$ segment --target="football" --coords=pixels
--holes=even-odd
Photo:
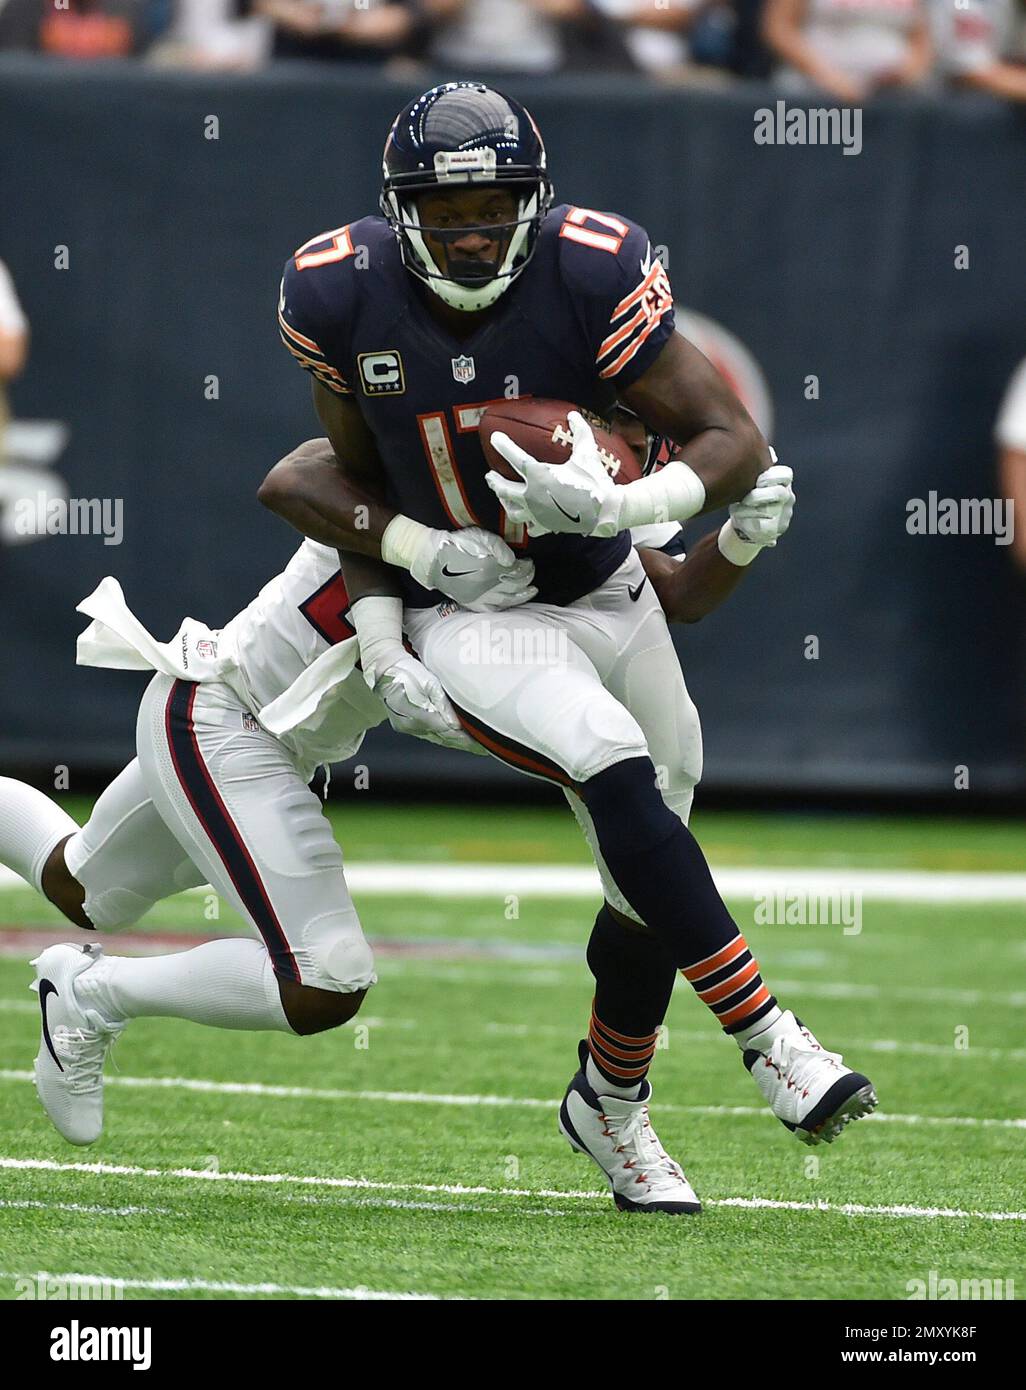
[[[570,458],[573,440],[567,420],[568,412],[580,408],[567,401],[530,398],[505,401],[490,406],[481,418],[478,428],[483,450],[489,467],[510,480],[520,481],[520,474],[498,454],[490,442],[492,433],[500,429],[535,459],[552,464],[563,464]],[[637,456],[623,437],[604,428],[598,418],[582,411],[592,426],[602,461],[617,484],[626,484],[642,476]]]

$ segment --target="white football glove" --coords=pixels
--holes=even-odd
[[[775,546],[789,528],[796,499],[792,486],[793,470],[786,466],[775,463],[759,476],[753,489],[740,501],[729,507],[729,520],[720,532],[719,549],[734,564],[744,565],[750,562],[761,549]]]
[[[517,560],[513,551],[501,538],[481,528],[467,528],[454,531],[431,530],[423,539],[410,569],[411,576],[426,588],[439,590],[464,607],[474,611],[499,610],[516,606],[534,597],[538,591],[532,586],[534,562],[527,559]]]
[[[375,668],[373,689],[387,709],[391,726],[399,733],[408,734],[445,746],[471,752],[484,753],[482,748],[462,730],[454,710],[439,681],[419,660],[399,647],[391,660]]]
[[[426,527],[400,514],[390,522],[382,538],[382,557],[387,562],[405,568],[418,583],[428,589],[441,591],[461,606],[474,611],[501,610],[530,600],[538,593],[533,584],[534,566],[531,560],[519,559],[501,538],[479,527],[450,531]]]
[[[620,512],[624,489],[617,486],[601,460],[591,427],[578,411],[570,411],[567,418],[573,441],[571,455],[565,464],[555,466],[536,460],[501,431],[492,432],[491,445],[523,478],[523,482],[510,481],[493,470],[486,474],[486,482],[501,502],[512,522],[526,523],[529,535],[536,536],[550,532],[614,537],[621,529]]]

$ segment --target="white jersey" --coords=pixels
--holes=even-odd
[[[871,81],[905,60],[912,31],[923,17],[925,0],[807,0],[801,35],[821,58],[855,80]],[[810,84],[807,76],[785,67],[781,74],[790,79],[788,85],[806,90]]]
[[[336,645],[351,642],[356,657],[355,631],[345,618],[348,604],[336,551],[307,538],[283,571],[263,587],[254,600],[225,626],[220,635],[221,655],[233,664],[220,677],[258,714],[297,686],[296,682]],[[331,692],[314,717],[280,734],[309,764],[343,760],[357,750],[367,729],[381,723],[387,717],[383,704],[366,685],[361,671],[355,669],[341,681],[317,688],[321,696]]]
[[[13,281],[4,262],[0,260],[0,332],[14,335],[26,332],[28,327],[27,321],[18,300]]]
[[[957,77],[983,70],[1004,59],[1020,59],[1026,55],[1023,46],[1024,28],[1022,12],[1014,0],[931,0],[931,26],[938,70],[945,75]]]
[[[342,583],[337,552],[308,539],[301,544],[284,570],[263,586],[255,598],[221,629],[222,652],[236,663],[234,683],[250,705],[258,710],[282,694],[333,642],[353,637],[353,629],[343,618],[348,603]]]
[[[357,670],[358,643],[344,615],[347,605],[336,552],[306,539],[283,572],[267,583],[253,601],[218,632],[186,617],[174,638],[164,643],[156,641],[130,612],[118,582],[108,577],[77,608],[94,620],[78,640],[77,663],[104,667],[157,670],[178,679],[226,684],[267,730],[280,738],[309,773],[321,763],[344,760],[357,751],[366,730],[382,722],[388,713]]]
[[[1026,358],[1015,371],[1004,396],[995,428],[995,436],[998,448],[1026,452]]]

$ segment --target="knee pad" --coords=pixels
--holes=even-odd
[[[304,929],[302,947],[295,952],[303,983],[318,988],[345,993],[351,993],[368,989],[377,982],[373,953],[365,938],[356,910],[350,907],[331,911],[309,921]]]

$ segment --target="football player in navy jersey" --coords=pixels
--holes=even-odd
[[[260,498],[311,538],[341,550],[366,681],[376,686],[378,650],[391,649],[402,630],[443,687],[466,733],[507,765],[562,787],[596,855],[606,895],[587,949],[597,988],[589,1035],[559,1112],[562,1134],[604,1171],[620,1209],[685,1213],[700,1209],[695,1193],[650,1126],[647,1071],[679,968],[733,1039],[774,1114],[805,1143],[829,1142],[877,1104],[872,1086],[777,1004],[713,883],[707,864],[686,823],[701,767],[701,734],[660,606],[631,541],[640,531],[739,503],[758,482],[779,501],[791,483],[736,397],[704,356],[674,331],[671,287],[643,229],[617,214],[553,204],[542,137],[523,105],[476,82],[436,86],[398,113],[385,145],[381,212],[311,239],[286,264],[278,309],[283,342],[314,377],[314,403],[337,457],[276,467],[264,482]],[[572,412],[573,454],[559,469],[536,462],[498,431],[491,440],[524,481],[489,474],[476,428],[487,405],[513,396],[566,399],[603,416],[620,400],[648,429],[678,441],[679,451],[664,467],[622,487],[611,484],[584,416]],[[724,524],[717,547],[725,565],[743,567],[772,536],[757,512]]]

